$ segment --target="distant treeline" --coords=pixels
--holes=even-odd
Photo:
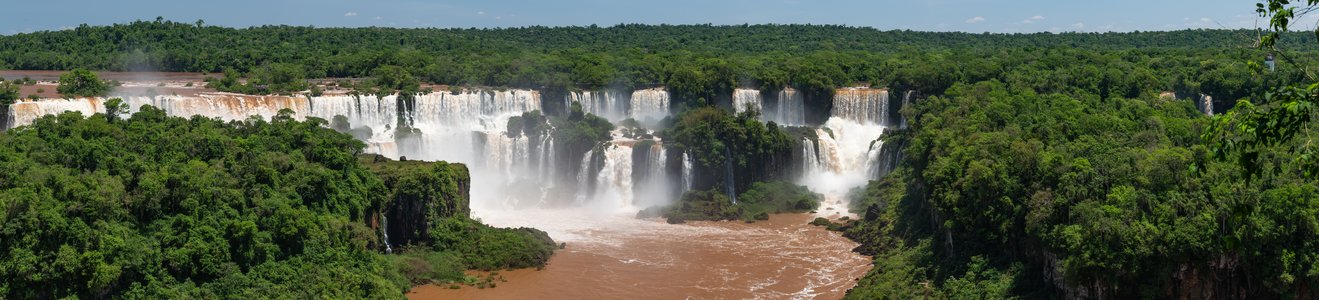
[[[0,36],[0,69],[67,70],[78,68],[112,71],[252,72],[296,66],[294,75],[304,78],[373,76],[380,67],[397,66],[421,81],[442,84],[534,88],[556,91],[586,89],[667,86],[677,100],[712,102],[739,86],[775,89],[785,86],[825,93],[835,87],[862,84],[939,93],[956,82],[1007,81],[1037,78],[1042,92],[1051,92],[1078,84],[1095,84],[1101,90],[1129,94],[1132,85],[1148,85],[1150,89],[1209,94],[1230,102],[1259,86],[1241,79],[1251,78],[1246,61],[1262,61],[1265,53],[1250,47],[1257,34],[1249,30],[1188,30],[1167,32],[990,34],[883,31],[870,28],[821,25],[620,25],[609,27],[533,27],[490,29],[325,28],[282,26],[267,26],[239,29],[159,20],[107,26],[82,26],[69,30]],[[1299,77],[1288,64],[1312,65],[1314,55],[1288,55],[1297,61],[1281,63],[1281,78]],[[1283,36],[1290,49],[1314,49],[1314,41],[1301,34]]]

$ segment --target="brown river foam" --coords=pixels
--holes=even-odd
[[[567,248],[556,252],[544,270],[525,269],[499,272],[507,282],[499,282],[497,287],[481,289],[464,285],[461,289],[450,289],[445,286],[425,285],[414,288],[407,296],[411,299],[839,299],[871,267],[869,258],[850,251],[856,244],[837,233],[806,224],[815,216],[807,214],[773,215],[770,220],[749,224],[738,222],[692,222],[680,225],[668,225],[659,220],[629,220],[619,216],[604,218],[604,226],[583,227],[586,221],[599,225],[600,219],[580,219],[575,223],[555,217],[557,226],[546,229],[557,239],[566,239]],[[490,223],[505,225],[498,220]]]

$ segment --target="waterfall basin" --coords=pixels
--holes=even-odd
[[[637,219],[625,214],[602,216],[559,210],[537,210],[529,215],[523,213],[484,217],[482,221],[499,226],[533,226],[546,230],[555,239],[566,243],[566,248],[556,252],[543,270],[526,269],[499,272],[507,282],[500,282],[497,287],[481,289],[468,286],[450,290],[449,285],[426,285],[415,287],[407,296],[411,299],[798,299],[840,299],[871,267],[870,258],[851,251],[857,244],[835,232],[807,224],[814,216],[810,214],[775,214],[768,220],[749,224],[739,221],[703,221],[672,225],[658,219]]]

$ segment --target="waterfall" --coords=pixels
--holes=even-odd
[[[725,191],[732,204],[737,204],[735,186],[735,182],[733,164],[733,157],[729,148],[725,147],[724,149],[725,161]]]
[[[782,125],[795,126],[805,125],[805,106],[803,96],[794,89],[787,88],[777,93],[777,97],[771,102],[767,103],[758,89],[735,89],[732,99],[736,113],[746,112],[749,108],[760,112],[760,119],[765,122],[774,122]]]
[[[898,122],[889,124],[897,124],[898,128],[903,129],[907,128],[907,119],[901,114],[901,110],[907,107],[911,104],[916,91],[910,90],[905,93],[901,103],[898,107],[899,108],[892,113],[897,117]]]
[[[1213,100],[1212,96],[1201,94],[1199,100],[1196,104],[1197,108],[1204,114],[1207,116],[1214,116],[1213,105]]]
[[[833,102],[832,116],[863,123],[867,122],[882,125],[886,125],[885,121],[888,119],[888,91],[883,89],[860,88],[855,87],[851,88],[845,88],[836,90]]]
[[[832,115],[822,126],[815,129],[816,140],[802,139],[802,174],[798,183],[826,196],[820,212],[834,213],[847,211],[847,195],[851,189],[864,185],[876,175],[876,170],[885,158],[883,143],[879,141],[888,123],[900,123],[890,119],[888,92],[884,90],[863,88],[847,88],[836,90]],[[908,93],[904,97],[904,102],[910,98],[912,94]]]
[[[77,111],[81,113],[85,116],[89,116],[96,113],[104,112],[104,108],[99,98],[79,98],[77,99],[52,99],[37,101],[20,101],[9,105],[7,116],[9,125],[6,129],[30,124],[35,120],[45,115],[56,115],[68,111]]]
[[[600,206],[596,207],[611,208],[619,207],[628,208],[634,206],[634,196],[632,187],[633,179],[632,145],[621,143],[611,143],[605,147],[603,166],[598,176],[594,201]]]
[[[624,94],[614,91],[581,91],[577,92],[572,92],[566,95],[566,101],[571,102],[577,102],[581,104],[583,112],[593,114],[615,122],[623,120],[629,117],[630,105],[629,98]]]
[[[684,152],[682,155],[682,175],[681,173],[682,186],[680,190],[679,197],[691,190],[693,186],[694,168],[692,159],[689,154]]]
[[[732,99],[735,112],[740,113],[750,110],[755,110],[761,112],[763,116],[764,111],[762,107],[762,98],[759,90],[739,88],[735,90]]]
[[[633,146],[632,161],[633,197],[634,205],[640,208],[671,203],[673,199],[673,186],[666,172],[667,152],[660,143],[642,142]]]
[[[802,163],[801,168],[803,177],[813,175],[821,169],[818,155],[816,151],[815,142],[807,138],[803,138],[802,143],[802,157],[801,161]]]
[[[648,89],[638,90],[633,92],[630,100],[630,112],[629,117],[645,124],[656,124],[660,120],[670,115],[670,103],[669,94],[664,88],[652,88]]]
[[[668,92],[662,88],[652,88],[633,91],[629,96],[613,90],[602,91],[580,91],[568,93],[565,97],[565,103],[576,102],[582,104],[583,112],[596,115],[616,123],[629,118],[634,119],[643,124],[654,125],[664,118],[670,116],[670,100]]]
[[[765,112],[766,120],[785,125],[796,126],[805,125],[805,101],[803,96],[795,90],[790,88],[786,88],[777,94],[776,102],[774,106]]]
[[[455,92],[441,92],[417,95],[414,102],[400,103],[396,95],[375,96],[329,95],[315,97],[256,96],[221,93],[205,93],[193,96],[122,96],[132,113],[145,105],[156,106],[172,117],[198,115],[226,120],[244,120],[254,115],[268,120],[284,109],[292,110],[295,118],[322,118],[340,130],[347,130],[366,144],[365,152],[379,154],[396,159],[403,157],[415,160],[467,163],[472,179],[471,196],[473,208],[498,210],[536,205],[561,205],[567,203],[547,203],[555,199],[571,198],[575,192],[578,204],[597,204],[613,208],[629,208],[672,201],[673,185],[665,170],[665,149],[657,138],[644,149],[635,149],[643,160],[633,159],[633,146],[640,142],[616,136],[614,141],[588,153],[581,159],[576,180],[558,178],[574,170],[558,170],[573,165],[565,161],[561,167],[552,134],[524,134],[506,129],[509,118],[540,109],[542,105],[539,92],[528,90],[490,90],[468,89]],[[575,92],[564,101],[578,101],[594,112],[655,121],[669,115],[669,95],[663,88],[637,90],[630,95],[616,92]],[[76,110],[88,115],[104,111],[103,98],[80,98],[16,102],[5,112],[13,126],[26,125],[44,115]],[[684,188],[690,188],[692,173],[690,158],[684,158]],[[569,186],[554,188],[559,182]]]
[[[591,174],[594,149],[592,149],[585,153],[578,170],[577,181],[578,193],[576,199],[578,205],[584,205],[589,198],[593,197],[594,193],[590,180],[594,178]]]
[[[381,222],[381,233],[383,238],[383,242],[386,248],[386,254],[392,254],[392,248],[389,241],[387,217],[382,213],[380,214]]]

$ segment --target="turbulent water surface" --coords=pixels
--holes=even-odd
[[[480,289],[468,286],[457,289],[432,285],[418,286],[408,296],[412,299],[810,299],[839,299],[870,267],[869,259],[850,250],[857,244],[833,232],[806,224],[813,216],[808,214],[774,215],[769,220],[750,224],[739,222],[692,222],[680,225],[669,225],[660,220],[638,220],[626,215],[596,216],[559,210],[487,215],[481,220],[499,226],[533,226],[544,229],[568,246],[555,254],[543,270],[515,270],[498,273],[508,282],[499,282],[496,288]]]

